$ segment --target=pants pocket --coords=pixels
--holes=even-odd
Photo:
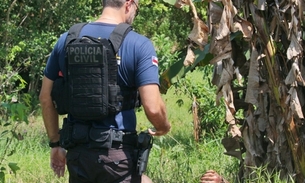
[[[130,153],[130,152],[122,150],[123,149],[110,149],[108,152],[108,156],[107,154],[103,154],[99,155],[99,163],[102,163],[107,171],[109,172],[107,173],[115,174],[121,177],[133,173],[134,167],[133,157]]]

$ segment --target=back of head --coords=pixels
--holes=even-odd
[[[121,8],[126,1],[127,0],[105,0],[101,1],[103,2],[103,7],[110,7],[117,8]]]

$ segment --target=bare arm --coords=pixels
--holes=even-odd
[[[161,96],[158,85],[154,84],[148,84],[150,85],[146,85],[139,87],[139,91],[141,99],[141,102],[143,106],[146,115],[148,119],[152,124],[156,130],[155,132],[149,131],[152,135],[157,136],[159,136],[164,135],[170,131],[171,126],[167,118],[166,106]]]
[[[59,119],[58,114],[53,104],[51,97],[51,92],[53,84],[53,81],[45,77],[44,76],[42,83],[42,85],[39,97],[40,102],[42,109],[42,114],[45,127],[50,141],[53,142],[58,142],[60,138],[59,135]],[[63,148],[59,147],[56,147],[51,149],[50,160],[50,165],[55,174],[59,177],[60,177],[64,176],[66,160],[66,152]]]
[[[42,114],[44,123],[47,133],[48,136],[51,142],[55,142],[59,141],[59,123],[58,114],[52,102],[51,96],[51,92],[53,84],[53,81],[45,77],[44,76],[42,83],[42,85],[39,97],[40,102],[42,109]]]

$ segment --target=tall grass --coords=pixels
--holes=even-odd
[[[223,148],[220,142],[220,139],[216,139],[207,143],[195,143],[191,135],[186,133],[182,141],[181,137],[170,134],[164,137],[154,138],[154,145],[151,151],[148,168],[146,174],[153,179],[154,183],[172,183],[177,182],[181,183],[185,182],[187,183],[198,182],[201,175],[208,169],[214,169],[223,175],[229,178],[237,172],[236,160],[228,156],[223,155]],[[41,127],[43,125],[38,120],[30,124],[34,126],[19,126],[28,131],[24,135],[24,140],[17,145],[17,150],[10,160],[17,163],[20,168],[16,175],[13,174],[5,176],[8,183],[47,183],[68,182],[68,173],[67,171],[65,177],[59,179],[54,176],[49,166],[49,148],[47,144],[47,139]]]
[[[146,174],[156,183],[198,183],[201,175],[208,169],[212,169],[216,170],[222,175],[226,177],[229,181],[234,182],[235,177],[238,170],[238,163],[236,159],[229,156],[224,155],[224,149],[221,143],[221,138],[202,140],[204,141],[198,143],[194,141],[193,134],[192,114],[189,110],[192,102],[188,97],[181,95],[177,96],[172,88],[163,97],[167,105],[169,119],[172,124],[171,132],[166,136],[154,138],[154,144],[150,156]],[[22,124],[17,128],[24,139],[17,144],[16,152],[8,160],[18,163],[20,169],[16,175],[12,174],[6,175],[6,179],[8,183],[60,183],[68,182],[68,171],[63,178],[56,178],[49,166],[49,156],[50,150],[48,146],[48,141],[41,117],[37,117],[30,119],[29,125]],[[138,123],[138,131],[145,130],[152,126],[147,120],[142,110],[137,111]],[[195,72],[193,77],[201,81],[201,74]],[[182,98],[183,104],[178,106],[177,101],[181,101]]]

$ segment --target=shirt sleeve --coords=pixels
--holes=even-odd
[[[46,67],[44,71],[44,75],[49,79],[54,81],[59,76],[59,72],[63,70],[64,66],[64,62],[65,58],[64,48],[65,40],[67,36],[67,33],[65,33],[61,35],[54,47],[47,61]]]
[[[136,86],[138,87],[149,84],[155,84],[159,85],[159,78],[158,59],[156,53],[156,52],[152,43],[150,40],[146,40],[137,50],[137,59],[138,61],[136,67]]]

